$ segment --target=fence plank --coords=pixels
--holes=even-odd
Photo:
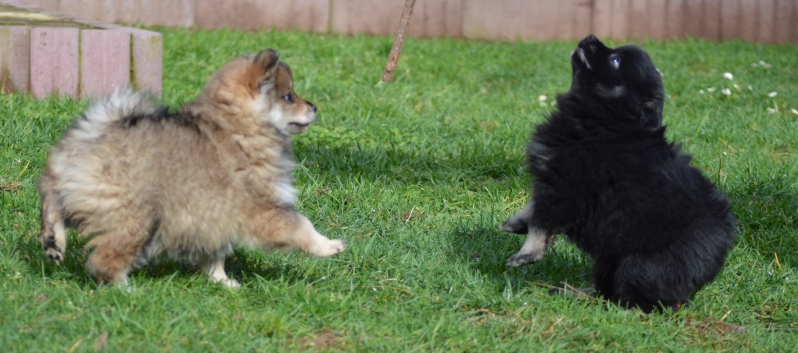
[[[13,92],[28,92],[30,87],[30,28],[22,26],[0,27],[0,84],[2,87],[2,93]]]
[[[592,8],[593,2],[590,0],[576,0],[573,6],[574,15],[573,17],[575,22],[573,32],[571,37],[564,39],[570,39],[584,37],[592,33]]]
[[[666,30],[665,39],[673,39],[682,38],[686,35],[685,29],[686,23],[685,18],[686,16],[684,0],[669,0],[667,4],[666,13]]]
[[[611,29],[612,37],[617,40],[621,40],[629,38],[629,20],[630,18],[628,8],[629,10],[629,0],[613,0],[612,9],[612,25]]]
[[[779,43],[790,43],[793,39],[793,27],[792,22],[794,21],[793,14],[794,0],[777,0],[776,13],[774,24],[774,42]]]
[[[410,36],[424,37],[460,36],[462,32],[462,0],[418,0],[415,4],[415,8],[412,16],[410,20],[409,30]]]
[[[753,42],[757,40],[758,5],[757,4],[758,0],[740,0],[740,6],[739,10],[740,14],[739,28],[738,33],[740,38],[744,40]]]
[[[704,15],[703,0],[685,0],[684,8],[685,20],[685,25],[684,30],[686,36],[698,38],[702,36],[702,24],[704,20]]]
[[[725,40],[739,38],[740,34],[740,30],[741,16],[740,11],[741,5],[739,0],[724,0],[720,9],[720,30],[719,37],[721,40]]]
[[[774,41],[774,36],[775,4],[776,0],[759,0],[758,5],[759,5],[758,18],[758,29],[757,40],[760,42],[770,43]]]
[[[720,39],[721,0],[704,0],[704,13],[702,32],[702,37],[711,40],[716,40]]]
[[[640,40],[645,38],[649,33],[650,23],[648,11],[649,2],[646,0],[631,0],[630,5],[627,11],[630,19],[629,36],[630,39]]]
[[[31,94],[37,98],[44,98],[51,94],[58,94],[73,97],[78,97],[78,68],[79,30],[75,28],[50,28],[36,27],[31,29],[31,51],[30,64]]]
[[[593,15],[592,26],[592,33],[596,35],[599,38],[611,37],[612,33],[612,0],[594,0],[592,11]]]

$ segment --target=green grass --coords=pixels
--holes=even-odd
[[[320,106],[318,123],[295,139],[296,184],[301,192],[299,207],[326,236],[346,239],[350,248],[332,259],[314,259],[298,253],[268,253],[240,248],[226,267],[244,286],[235,292],[207,282],[184,263],[164,261],[132,273],[132,291],[96,285],[83,268],[82,242],[73,234],[65,263],[60,268],[45,259],[38,242],[39,200],[35,185],[49,148],[88,102],[56,99],[37,101],[21,95],[0,95],[0,269],[3,294],[0,298],[0,345],[15,351],[92,351],[98,343],[108,351],[363,351],[386,352],[435,351],[628,351],[632,352],[793,351],[798,344],[798,147],[798,103],[798,47],[692,41],[642,43],[663,72],[668,98],[664,115],[669,137],[682,142],[696,164],[731,197],[740,223],[740,237],[718,279],[696,294],[692,302],[676,314],[645,315],[587,300],[547,295],[548,287],[564,281],[578,285],[589,284],[590,261],[569,243],[560,240],[541,263],[517,269],[505,268],[504,261],[520,247],[524,237],[499,232],[498,224],[520,208],[528,197],[528,178],[523,172],[523,149],[534,124],[541,121],[556,93],[569,89],[570,69],[567,57],[576,42],[526,43],[486,43],[444,39],[407,41],[393,82],[376,88],[392,39],[379,37],[312,35],[290,32],[164,30],[164,102],[180,105],[193,99],[209,75],[229,58],[272,46],[294,70],[296,92]],[[724,72],[734,73],[733,81],[723,78]]]

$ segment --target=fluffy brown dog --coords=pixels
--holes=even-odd
[[[239,283],[228,278],[223,268],[224,260],[238,244],[259,247],[265,250],[295,248],[319,257],[335,255],[345,249],[345,242],[320,235],[308,219],[292,209],[297,197],[290,173],[295,166],[290,149],[290,134],[302,133],[315,118],[316,107],[293,93],[291,69],[278,59],[277,51],[270,50],[232,60],[215,74],[195,102],[175,112],[154,105],[148,95],[140,93],[118,93],[106,101],[94,104],[81,116],[52,150],[39,184],[42,201],[41,243],[49,257],[60,264],[66,245],[66,227],[73,227],[82,235],[92,237],[86,248],[92,250],[87,263],[88,270],[100,282],[125,283],[130,268],[162,254],[199,265],[212,281],[235,287]]]

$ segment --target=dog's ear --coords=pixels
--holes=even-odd
[[[261,76],[265,80],[271,78],[276,68],[279,61],[279,55],[276,50],[271,49],[267,49],[258,53],[254,59],[253,67],[257,70],[262,70]]]

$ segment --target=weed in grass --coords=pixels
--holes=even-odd
[[[594,300],[548,295],[550,287],[566,283],[584,287],[589,281],[590,261],[567,241],[558,241],[543,262],[510,270],[502,264],[523,242],[523,237],[498,231],[499,223],[521,208],[529,197],[522,155],[533,125],[541,121],[556,93],[567,90],[570,79],[568,55],[576,43],[483,43],[449,39],[407,40],[393,83],[376,88],[392,38],[309,34],[273,31],[251,32],[224,30],[164,29],[164,103],[176,105],[193,100],[210,74],[230,58],[272,46],[294,70],[296,92],[320,106],[317,124],[295,139],[295,155],[300,164],[294,175],[300,192],[298,208],[312,220],[321,233],[346,240],[351,246],[337,258],[321,260],[294,253],[269,253],[239,249],[226,265],[243,286],[236,292],[209,283],[184,263],[163,261],[132,273],[132,291],[96,285],[85,272],[81,239],[71,233],[68,258],[60,268],[45,260],[38,241],[39,201],[35,185],[49,149],[87,102],[67,99],[33,100],[21,94],[0,95],[0,179],[21,184],[14,192],[0,191],[0,310],[0,344],[15,351],[89,351],[100,345],[104,351],[564,351],[693,352],[716,351],[792,351],[798,344],[798,232],[796,228],[798,166],[796,141],[798,98],[798,47],[786,45],[759,45],[736,42],[711,43],[694,40],[642,44],[663,73],[667,97],[664,115],[669,139],[683,142],[694,163],[729,195],[740,223],[740,237],[718,279],[694,295],[693,301],[676,313],[646,316]]]

